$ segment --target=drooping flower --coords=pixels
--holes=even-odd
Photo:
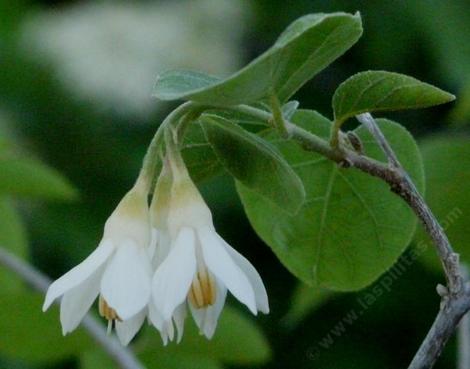
[[[175,313],[177,314],[188,305],[194,319],[201,333],[208,338],[213,337],[219,316],[223,308],[228,290],[254,314],[259,311],[269,313],[267,293],[260,276],[250,262],[227,243],[217,233],[213,224],[211,212],[191,179],[179,152],[174,151],[170,153],[169,161],[171,165],[172,177],[171,195],[166,223],[171,245],[168,254],[156,271],[152,283],[153,301],[164,322],[175,322]]]
[[[170,251],[170,237],[168,227],[168,216],[169,212],[172,178],[168,160],[164,160],[162,169],[157,183],[155,189],[150,209],[150,221],[152,229],[152,239],[151,250],[153,270],[156,270],[165,259]],[[152,299],[149,306],[149,318],[151,322],[159,331],[163,341],[164,345],[175,338],[175,325],[177,334],[177,343],[181,340],[184,329],[184,321],[187,314],[186,308],[182,303],[175,311],[171,319],[166,321],[156,307]]]
[[[43,311],[47,310],[55,299],[62,296],[60,307],[60,318],[64,335],[72,331],[76,328],[99,295],[99,310],[101,315],[108,319],[111,328],[114,324],[118,337],[123,345],[127,345],[141,327],[147,315],[151,292],[152,269],[149,252],[150,236],[150,228],[147,198],[147,185],[143,179],[139,179],[134,186],[123,198],[105,224],[103,237],[97,248],[81,263],[52,283],[47,292],[44,304]]]

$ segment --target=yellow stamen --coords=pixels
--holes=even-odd
[[[188,300],[194,307],[198,309],[213,305],[216,299],[216,287],[214,279],[211,273],[208,271],[206,267],[201,267],[198,271],[194,277],[191,287],[188,293]]]
[[[121,322],[122,321],[120,317],[119,317],[114,309],[110,307],[104,298],[100,295],[99,300],[99,314],[103,317],[109,321],[114,321],[116,320]]]

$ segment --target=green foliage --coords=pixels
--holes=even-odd
[[[93,345],[91,339],[80,329],[69,336],[63,337],[61,331],[59,320],[59,312],[56,306],[46,313],[41,312],[43,296],[27,293],[6,293],[2,291],[0,295],[0,320],[1,324],[0,339],[0,355],[12,357],[31,362],[52,362],[72,356]]]
[[[80,369],[117,369],[117,366],[105,352],[99,349],[91,349],[86,351],[80,355]]]
[[[291,299],[291,304],[288,312],[283,319],[286,326],[292,329],[296,326],[309,314],[313,312],[318,308],[329,300],[329,299],[336,294],[330,290],[309,286],[303,283],[299,283],[295,289]]]
[[[292,23],[281,35],[272,47],[237,73],[223,80],[197,72],[183,71],[173,71],[164,73],[158,77],[154,90],[154,96],[163,100],[172,100],[185,99],[207,104],[224,106],[255,102],[263,99],[272,94],[276,94],[281,102],[287,101],[300,87],[349,49],[358,39],[362,33],[361,19],[359,14],[354,15],[343,13],[334,13],[330,14],[312,14],[304,16]]]
[[[26,231],[18,213],[9,199],[5,197],[0,197],[0,247],[1,247],[21,258],[26,258],[27,254],[27,246]],[[0,265],[0,270],[1,292],[12,292],[21,290],[24,286],[20,278],[13,273],[7,270]]]
[[[183,158],[193,180],[199,182],[212,177],[220,173],[223,169],[217,157],[213,151],[205,136],[204,130],[199,122],[194,122],[189,128],[184,138],[184,143],[182,153]]]
[[[168,353],[166,350],[159,353],[158,358],[155,358],[153,354],[149,352],[142,355],[139,358],[146,369],[179,369],[183,368],[200,369],[222,369],[222,367],[217,361],[210,358],[202,357],[195,355],[176,355],[173,353]],[[85,352],[80,359],[80,369],[118,369],[118,366],[109,358],[105,352],[96,349]]]
[[[77,192],[67,180],[55,170],[35,160],[6,156],[0,157],[0,193],[9,194],[19,196],[63,200],[71,200],[77,198]]]
[[[335,121],[342,122],[356,115],[367,112],[397,110],[422,108],[445,103],[454,100],[454,96],[440,89],[411,77],[395,73],[382,71],[365,71],[357,74],[351,77],[341,84],[336,91],[333,97],[333,106]]]
[[[295,143],[276,139],[277,147],[302,180],[306,191],[306,201],[295,217],[281,213],[261,196],[239,183],[237,187],[250,222],[261,237],[273,250],[285,266],[295,275],[306,283],[336,290],[356,290],[370,284],[393,264],[411,240],[416,223],[413,213],[382,181],[353,169],[343,169],[318,154],[304,151]],[[380,127],[421,191],[423,190],[423,172],[420,154],[412,137],[401,125],[385,120],[379,120]],[[310,111],[298,111],[294,117],[294,123],[323,138],[327,139],[332,123],[317,113]],[[383,161],[383,153],[366,130],[360,127],[354,131],[362,141],[366,155]],[[275,139],[276,135],[269,134],[266,139]]]
[[[268,143],[261,138],[244,130],[231,122],[215,115],[204,115],[200,118],[208,139],[213,149],[226,169],[241,183],[278,205],[280,209],[285,210],[294,215],[305,200],[305,192],[301,180],[279,153],[274,150]]]
[[[470,234],[470,198],[468,194],[468,183],[470,183],[470,137],[447,137],[443,136],[425,140],[421,145],[426,175],[426,200],[439,221],[444,228],[455,251],[459,253],[463,262],[470,263],[470,248],[469,244]],[[429,264],[441,270],[442,268],[433,247],[429,247],[425,259]],[[417,242],[431,243],[421,226],[417,236]]]
[[[249,131],[257,131],[265,129],[270,127],[269,123],[266,121],[253,116],[246,113],[234,110],[219,108],[221,109],[210,109],[205,113],[215,114],[243,127]],[[253,107],[260,109],[269,113],[271,109],[265,105],[266,104],[252,104]]]
[[[156,332],[152,332],[152,341],[147,343],[139,355],[146,364],[161,360],[165,363],[172,358],[179,358],[180,367],[185,367],[180,363],[195,361],[195,363],[206,363],[212,361],[211,368],[219,367],[223,364],[238,365],[258,365],[267,362],[271,356],[271,352],[268,342],[257,326],[243,314],[236,310],[226,306],[223,311],[214,337],[209,341],[199,334],[194,324],[187,321],[182,342],[178,345],[172,344],[166,347],[162,347],[160,338]],[[178,364],[178,360],[173,359],[174,365]],[[160,366],[148,365],[151,367],[160,368]],[[200,364],[201,369],[206,367]]]

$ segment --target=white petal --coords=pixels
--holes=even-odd
[[[253,266],[247,259],[228,244],[223,238],[219,236],[219,239],[235,262],[248,278],[255,293],[256,305],[258,310],[266,314],[270,313],[269,312],[269,306],[267,293],[265,287],[259,274]]]
[[[166,346],[167,346],[169,339],[168,340],[168,335],[165,329],[164,331],[160,331],[160,335],[162,339],[163,345]]]
[[[153,298],[149,303],[149,315],[148,317],[151,323],[156,327],[160,334],[163,342],[163,345],[166,346],[168,342],[169,337],[167,326],[167,322],[164,321],[162,316],[161,314],[156,307],[153,301]]]
[[[170,321],[163,322],[160,329],[159,330],[161,338],[162,338],[163,344],[165,347],[168,343],[168,342],[173,340],[174,338],[174,328],[173,323],[170,319]]]
[[[205,335],[209,339],[211,339],[215,331],[219,317],[225,303],[227,290],[221,283],[217,283],[217,294],[215,304],[206,308],[198,309],[194,308],[190,303],[191,312],[200,332]]]
[[[215,231],[208,227],[204,227],[197,230],[202,249],[205,263],[209,269],[228,289],[237,299],[248,307],[253,314],[257,314],[255,295],[252,287],[247,277],[232,259],[220,241]]]
[[[48,289],[43,307],[43,311],[47,310],[55,299],[63,294],[67,291],[77,286],[84,281],[97,270],[100,266],[104,264],[115,248],[113,244],[110,240],[103,240],[95,250],[82,262],[51,284]]]
[[[62,298],[60,308],[60,318],[62,327],[62,331],[64,335],[74,330],[79,324],[99,294],[100,282],[104,269],[104,265],[103,265],[83,282],[65,293]]]
[[[129,240],[118,246],[115,254],[110,260],[105,269],[101,283],[101,294],[109,306],[115,310],[117,314],[122,320],[126,320],[132,317],[142,310],[149,303],[150,297],[151,267],[150,260],[145,249],[139,246],[132,240]]]
[[[160,312],[158,311],[153,302],[149,303],[149,318],[151,322],[160,332],[164,345],[167,345],[169,339],[171,342],[174,338],[174,329],[176,326],[177,336],[177,344],[181,341],[184,331],[184,323],[186,316],[186,302],[183,303],[175,309],[172,320],[165,322]],[[173,326],[173,321],[175,326]]]
[[[162,331],[164,331],[170,342],[173,341],[175,332],[173,322],[171,319],[170,321],[166,322]]]
[[[153,228],[151,230],[151,237],[150,244],[148,249],[148,253],[151,260],[153,261],[154,258],[157,245],[159,236],[159,233],[157,229]]]
[[[170,320],[177,306],[181,304],[185,300],[196,271],[195,240],[194,231],[189,228],[182,228],[179,233],[171,250],[168,256],[159,267],[155,273],[152,284],[153,301],[166,322]]]
[[[149,312],[148,317],[151,323],[160,331],[162,330],[165,322],[164,323],[163,317],[159,311],[156,307],[154,301],[153,303],[153,299],[151,299],[148,306]]]
[[[180,343],[182,339],[184,331],[184,324],[187,313],[186,302],[185,302],[176,308],[176,309],[173,315],[173,320],[175,324],[177,333],[177,343]]]
[[[143,310],[133,317],[129,319],[122,322],[116,321],[116,332],[119,339],[122,345],[127,346],[137,333],[142,325],[146,317],[147,309],[143,309]]]
[[[169,253],[171,247],[171,243],[169,234],[167,230],[159,230],[159,235],[158,242],[155,255],[155,263],[156,263],[155,267],[157,267],[165,260]]]
[[[175,331],[173,323],[171,320],[164,323],[162,328],[160,331],[160,335],[162,339],[164,347],[165,346],[170,342],[173,341]]]

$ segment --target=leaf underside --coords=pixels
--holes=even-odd
[[[222,80],[199,72],[185,71],[172,71],[161,74],[157,79],[153,95],[162,100],[173,100],[184,99],[212,105],[226,106],[252,103],[263,99],[272,94],[276,94],[281,102],[285,102],[304,84],[345,52],[358,40],[362,33],[361,19],[359,14],[354,15],[343,13],[333,13],[329,14],[313,14],[307,15],[293,22],[281,35],[273,46],[264,53],[234,75]]]

